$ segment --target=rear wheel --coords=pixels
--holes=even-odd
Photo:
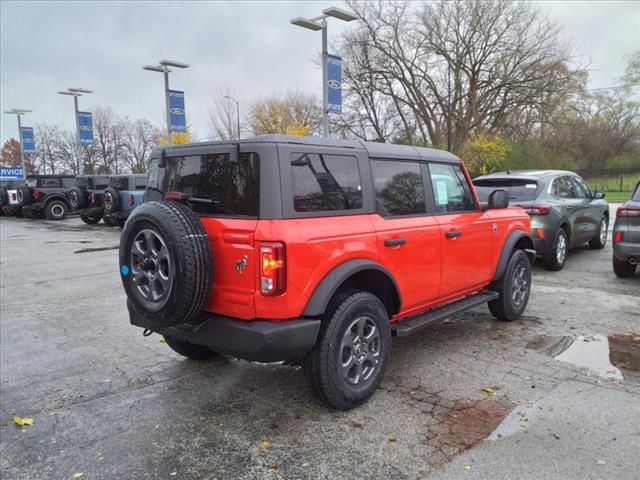
[[[81,213],[80,218],[83,222],[87,224],[92,225],[99,223],[102,217],[98,215],[94,216],[82,214]]]
[[[558,271],[562,269],[566,261],[568,250],[568,237],[566,231],[561,227],[557,232],[552,245],[543,256],[543,263],[548,270],[554,271]]]
[[[49,220],[63,220],[68,212],[67,205],[63,201],[59,200],[53,200],[48,202],[44,210],[46,218]]]
[[[628,278],[632,277],[635,273],[636,265],[631,265],[630,263],[622,261],[617,258],[613,255],[613,269],[615,274],[620,278]]]
[[[377,389],[383,377],[391,346],[389,319],[386,309],[377,297],[368,292],[349,291],[340,293],[333,299],[326,311],[315,346],[303,359],[303,369],[307,382],[314,393],[320,400],[337,409],[346,410],[353,408],[363,403],[371,397]]]
[[[603,249],[606,245],[608,229],[608,218],[605,216],[603,216],[599,224],[598,234],[589,242],[590,249]]]
[[[512,253],[503,277],[492,286],[492,290],[496,291],[500,296],[496,299],[488,302],[489,309],[493,316],[502,321],[512,321],[517,319],[524,313],[529,299],[531,283],[531,266],[529,258],[525,252],[521,250],[516,250]]]
[[[185,341],[179,340],[173,337],[165,335],[164,338],[167,345],[177,353],[185,357],[195,360],[205,360],[218,355],[218,354],[207,347],[190,343]]]

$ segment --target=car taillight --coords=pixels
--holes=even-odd
[[[91,204],[95,204],[96,200],[96,196],[95,193],[92,193],[90,197],[91,203]]]
[[[625,204],[620,205],[617,209],[616,213],[616,217],[640,217],[640,207],[634,207],[629,205],[625,203]]]
[[[40,198],[41,194],[42,193],[36,190],[34,191],[33,192],[33,198],[36,200]]]
[[[550,205],[527,205],[525,206],[521,205],[517,205],[520,207],[529,215],[546,215],[550,213],[552,206]]]
[[[12,200],[15,201],[17,200],[17,196],[16,193],[12,193]]]
[[[260,281],[262,294],[270,296],[279,294],[285,292],[285,276],[286,270],[284,244],[277,242],[271,243],[262,243],[260,247],[260,252],[261,276]]]
[[[132,194],[129,194],[128,197],[128,203],[131,207],[134,203],[134,198]]]
[[[614,233],[613,238],[613,243],[617,243],[621,241],[622,241],[623,233],[622,231],[618,231]]]
[[[170,191],[165,193],[163,198],[166,200],[181,201],[187,200],[189,197],[189,195],[182,192],[172,191]]]

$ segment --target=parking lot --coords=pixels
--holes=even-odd
[[[485,306],[411,337],[394,339],[391,361],[381,388],[368,404],[348,412],[330,411],[313,398],[296,366],[254,364],[223,357],[200,363],[183,359],[168,348],[157,334],[143,338],[141,329],[130,327],[118,270],[117,250],[120,230],[100,224],[88,227],[75,217],[60,222],[1,219],[1,305],[0,474],[5,479],[130,478],[234,479],[275,478],[370,479],[459,478],[636,479],[640,465],[640,276],[624,280],[616,278],[611,267],[611,246],[599,252],[586,248],[571,252],[564,270],[553,274],[536,265],[531,299],[524,318],[512,323],[494,322]],[[31,426],[17,427],[12,415],[34,418]]]

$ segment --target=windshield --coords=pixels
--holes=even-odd
[[[540,183],[534,180],[524,179],[479,179],[473,181],[475,187],[480,201],[484,202],[488,201],[489,195],[495,190],[500,189],[507,190],[509,201],[533,201],[538,196],[540,189]]]

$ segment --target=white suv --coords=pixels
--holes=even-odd
[[[21,180],[11,179],[1,180],[0,187],[0,204],[2,215],[22,217],[22,208],[18,200],[17,194],[17,190],[24,182]]]

